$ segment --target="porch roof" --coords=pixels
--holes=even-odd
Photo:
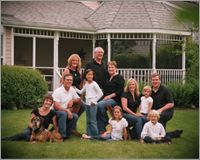
[[[95,10],[88,18],[90,22],[94,25],[96,29],[130,29],[134,29],[138,28],[143,29],[165,29],[172,30],[187,31],[188,29],[164,4],[160,2],[140,1],[106,1],[102,3],[100,7]]]
[[[1,3],[1,21],[4,22],[13,22],[16,24],[28,24],[28,23],[34,26],[48,25],[56,27],[74,28],[74,29],[78,28],[87,29],[93,29],[93,27],[87,20],[86,22],[86,17],[93,12],[93,10],[82,3],[78,2],[56,1],[4,1],[2,2]]]
[[[91,31],[91,33],[96,33],[101,32],[106,29],[108,30],[112,29],[114,30],[118,29],[123,30],[133,30],[137,29],[154,30],[156,29],[161,30],[177,31],[184,32],[189,32],[188,28],[173,14],[167,6],[160,2],[138,1],[105,1],[94,11],[80,2],[72,1],[74,2],[66,1],[1,1],[1,21],[3,24],[21,26],[37,27],[48,28],[65,30],[69,29],[70,30]]]

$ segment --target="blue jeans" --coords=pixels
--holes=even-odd
[[[56,111],[57,110],[53,110],[55,111],[57,115],[57,119],[58,123],[59,132],[62,136],[64,138],[69,138],[72,130],[74,127],[78,119],[78,115],[74,113],[72,113],[73,117],[74,118],[69,120],[68,117],[68,116],[67,112],[58,110]]]
[[[148,121],[146,120],[147,114],[141,113],[145,116],[141,116],[138,118],[141,118],[143,126],[144,126],[144,124]]]
[[[98,130],[96,116],[97,111],[97,107],[96,105],[94,106],[86,105],[86,130],[88,135],[90,136],[94,136],[98,135]]]
[[[116,101],[112,99],[108,99],[108,100],[103,101],[105,100],[103,100],[97,103],[97,120],[98,128],[99,132],[104,131],[106,131],[105,124],[106,121],[108,120],[107,109],[106,105],[109,104],[113,106],[118,105],[118,101],[117,103]]]
[[[23,140],[30,141],[30,139],[32,132],[32,128],[27,127],[22,133],[17,134],[10,137],[3,138],[0,140],[13,140],[11,141],[16,140]]]
[[[102,138],[102,135],[92,136],[91,136],[90,140],[94,140],[107,141],[115,141],[111,138],[111,134],[107,134],[106,138],[104,138],[106,139]]]
[[[123,117],[129,122],[127,123],[134,126],[132,130],[130,130],[130,134],[132,138],[140,139],[141,138],[141,134],[143,126],[143,123],[141,118],[139,117],[137,117],[133,115],[127,113],[123,113]]]

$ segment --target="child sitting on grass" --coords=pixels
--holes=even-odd
[[[151,110],[149,114],[150,121],[145,124],[142,131],[141,136],[142,140],[143,138],[146,143],[157,144],[155,143],[171,144],[171,138],[167,136],[166,135],[165,130],[162,124],[158,122],[158,121],[160,117],[159,112],[155,110]]]
[[[82,139],[98,140],[105,141],[112,141],[117,140],[115,141],[122,140],[123,140],[123,132],[124,134],[124,139],[126,142],[127,138],[127,133],[126,128],[128,125],[128,123],[125,118],[122,117],[122,110],[120,106],[115,106],[113,109],[113,114],[112,118],[109,119],[109,129],[104,134],[95,136],[89,136],[85,134],[82,135]]]

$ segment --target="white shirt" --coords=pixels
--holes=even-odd
[[[142,131],[141,136],[141,137],[143,140],[145,136],[149,136],[155,138],[161,137],[165,137],[165,130],[162,124],[158,122],[154,125],[150,120],[149,122],[145,123],[145,124]]]
[[[125,118],[123,118],[118,122],[115,120],[111,120],[111,119],[110,117],[109,122],[112,126],[111,137],[113,140],[118,140],[116,141],[121,140],[123,140],[122,135],[123,137],[123,128],[128,126],[128,123]]]
[[[66,91],[63,85],[62,86],[56,89],[52,95],[54,101],[59,102],[59,106],[64,107],[62,108],[67,108],[67,106],[70,100],[80,98],[73,87],[70,87],[69,91]]]
[[[149,106],[148,105],[149,103],[153,103],[153,99],[151,97],[145,98],[145,96],[142,96],[141,99],[141,111],[139,112],[143,113],[148,114],[148,110]]]
[[[80,90],[76,88],[75,89],[77,93],[81,94],[86,91],[86,95],[85,96],[86,100],[86,104],[89,105],[91,105],[91,101],[92,102],[95,104],[97,104],[97,102],[103,95],[103,93],[101,89],[100,89],[98,85],[94,80],[91,84],[87,83],[84,86],[81,90]]]

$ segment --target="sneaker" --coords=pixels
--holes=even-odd
[[[81,139],[88,139],[88,141],[91,137],[85,134],[83,134]]]
[[[182,134],[183,133],[183,129],[177,129],[181,132],[179,133]]]

